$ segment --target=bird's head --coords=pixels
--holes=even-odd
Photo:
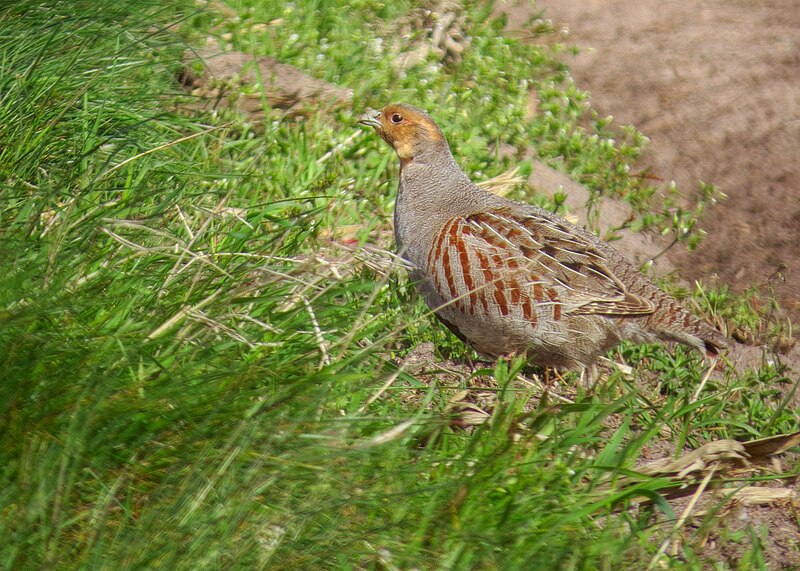
[[[401,160],[401,164],[406,164],[426,154],[433,152],[439,152],[442,148],[449,152],[446,141],[440,129],[430,117],[423,111],[407,104],[390,104],[379,110],[369,110],[360,117],[358,123],[367,126],[373,127],[379,135],[392,146]]]

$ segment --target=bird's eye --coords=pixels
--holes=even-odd
[[[401,123],[403,121],[403,117],[402,115],[398,113],[394,113],[391,117],[391,119],[392,123],[397,124]]]

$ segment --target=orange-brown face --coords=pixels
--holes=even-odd
[[[361,116],[358,123],[375,128],[376,132],[394,148],[399,158],[403,161],[411,160],[420,152],[429,147],[431,143],[444,143],[444,138],[439,128],[424,111],[405,104],[390,104],[378,111],[371,110]]]

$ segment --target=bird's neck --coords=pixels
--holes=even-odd
[[[426,203],[436,202],[440,199],[450,201],[453,197],[453,191],[461,187],[472,186],[469,178],[460,168],[446,146],[427,149],[417,153],[411,158],[401,159],[400,168],[400,190],[416,203]]]
[[[450,153],[447,151],[423,156],[417,156],[401,165],[400,182],[395,208],[395,233],[397,244],[406,259],[417,265],[423,262],[434,234],[447,220],[457,215],[468,215],[476,203],[481,202],[478,194],[483,192],[475,186],[460,168]]]

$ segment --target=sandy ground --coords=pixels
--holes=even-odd
[[[650,0],[538,0],[537,5],[563,31],[561,42],[582,47],[579,56],[564,56],[579,87],[590,92],[593,104],[600,113],[612,115],[618,124],[633,124],[652,140],[641,164],[652,166],[653,173],[665,182],[676,181],[687,197],[698,190],[698,180],[715,184],[730,198],[708,212],[700,225],[709,235],[692,255],[675,250],[670,259],[685,279],[713,283],[716,278],[739,291],[771,283],[793,321],[800,323],[800,6],[796,0],[677,0],[673,3]]]

